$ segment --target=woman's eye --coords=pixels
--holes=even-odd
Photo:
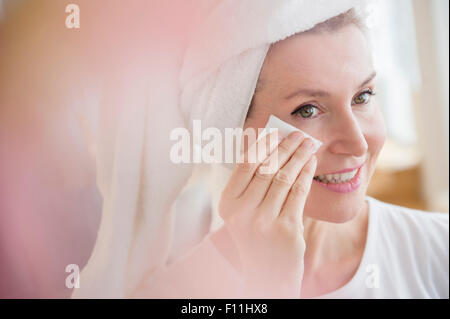
[[[354,98],[353,103],[356,104],[366,104],[368,103],[370,99],[374,94],[371,90],[368,90],[361,93],[357,96]]]
[[[299,115],[303,118],[310,118],[318,114],[318,108],[312,105],[305,105],[303,106],[302,106],[293,112],[291,113],[294,115]]]

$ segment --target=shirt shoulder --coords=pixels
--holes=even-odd
[[[376,220],[377,251],[390,263],[390,268],[399,269],[406,280],[416,281],[417,287],[423,287],[424,296],[431,297],[448,297],[449,265],[449,213],[428,212],[399,206],[383,202],[369,197],[372,212]]]
[[[384,232],[388,232],[393,237],[400,237],[404,239],[410,238],[416,241],[429,241],[437,244],[438,248],[446,245],[448,250],[449,237],[449,214],[441,212],[430,212],[408,208],[387,203],[371,198],[370,197],[372,211],[376,216],[378,225]]]

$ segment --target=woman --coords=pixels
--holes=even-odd
[[[367,188],[374,170],[376,161],[385,140],[385,131],[382,116],[374,99],[376,72],[372,64],[371,51],[362,21],[354,10],[349,10],[309,29],[272,44],[264,60],[256,88],[243,128],[264,128],[270,115],[274,115],[325,143],[314,155],[310,142],[301,132],[294,133],[275,144],[267,137],[246,148],[245,162],[236,165],[221,194],[218,211],[225,225],[209,235],[197,249],[150,283],[144,282],[135,297],[174,296],[167,287],[174,285],[180,290],[185,289],[187,297],[265,297],[308,298],[312,297],[335,298],[448,298],[448,214],[426,213],[384,203],[366,196]],[[278,160],[277,170],[272,174],[263,174],[261,169],[275,155]],[[253,159],[250,151],[266,143],[270,146],[264,158]],[[222,262],[214,262],[214,252],[215,248],[223,258]],[[219,283],[216,277],[224,277],[223,283]],[[202,262],[210,263],[207,267]]]
[[[273,114],[324,142],[316,155],[312,155],[311,148],[299,132],[292,134],[278,145],[280,169],[274,175],[258,174],[258,165],[238,165],[222,195],[220,211],[225,220],[226,227],[222,229],[223,241],[228,236],[233,239],[242,262],[243,273],[270,292],[298,280],[302,257],[304,261],[304,272],[301,287],[290,286],[301,291],[301,297],[334,296],[357,297],[448,297],[448,215],[418,212],[379,202],[365,196],[374,169],[376,160],[385,140],[385,133],[382,116],[372,97],[375,93],[375,73],[367,40],[354,12],[350,11],[317,26],[313,29],[277,43],[270,49],[261,72],[259,88],[254,96],[245,127],[263,128],[269,116]],[[266,284],[261,278],[271,278]],[[300,227],[302,213],[304,228]],[[299,240],[303,234],[305,242]]]

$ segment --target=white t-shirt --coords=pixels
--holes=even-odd
[[[366,197],[369,203],[369,220],[366,244],[360,266],[351,280],[344,286],[330,293],[320,296],[320,298],[449,298],[449,215],[445,213],[434,213],[415,210],[385,203],[370,197]]]
[[[433,213],[414,210],[389,204],[367,197],[369,204],[369,218],[366,245],[359,268],[351,280],[342,287],[330,293],[317,297],[320,298],[449,298],[449,215],[445,213]],[[199,245],[172,264],[144,280],[139,290],[131,297],[142,298],[241,298],[240,293],[243,283],[243,279],[231,263],[225,258],[212,241],[210,236],[206,236]]]

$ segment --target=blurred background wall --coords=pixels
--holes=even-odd
[[[0,90],[0,105],[10,111],[0,113],[0,216],[0,298],[68,297],[71,291],[65,287],[65,266],[72,263],[84,266],[94,244],[101,211],[101,197],[96,187],[95,174],[95,163],[90,146],[85,143],[86,122],[78,116],[79,107],[89,108],[98,100],[89,91],[77,92],[77,99],[71,99],[73,91],[66,97],[51,102],[61,107],[48,109],[50,90],[40,89],[40,76],[52,75],[52,90],[62,92],[70,86],[58,74],[65,71],[64,62],[48,57],[46,52],[28,52],[34,49],[19,42],[27,40],[27,35],[16,32],[19,48],[30,54],[20,58],[33,70],[24,71],[24,77],[14,80],[23,82],[23,88],[32,85],[39,91],[43,102],[27,100],[23,93]],[[448,32],[449,24],[447,0],[380,0],[372,22],[375,27],[373,38],[376,65],[379,76],[377,95],[388,129],[388,138],[369,189],[369,194],[384,201],[409,207],[433,211],[448,211],[448,146],[449,138],[448,115],[448,65],[449,55]],[[183,192],[176,206],[177,217],[172,259],[201,240],[201,235],[208,231],[210,221],[207,192],[204,185],[197,185]],[[52,49],[63,50],[65,38],[54,34],[49,39],[41,26],[39,13],[34,13],[37,32],[33,32],[33,39],[56,44]],[[0,0],[0,20],[13,14],[15,9],[28,0]],[[80,1],[57,1],[60,7]],[[198,218],[193,218],[192,211],[198,212]],[[0,78],[7,72],[0,68]]]
[[[449,56],[449,2],[444,0],[380,0],[375,10],[373,40],[376,67],[379,73],[377,97],[387,125],[388,139],[378,162],[378,166],[369,189],[369,194],[384,201],[409,207],[434,211],[448,211],[449,175],[448,167],[449,159],[449,129],[448,116],[449,102],[448,98],[449,76],[448,70]]]
[[[73,79],[79,75],[78,64],[81,51],[76,49],[79,39],[70,35],[64,26],[66,1],[38,1],[18,0],[0,1],[1,7],[0,38],[0,285],[0,298],[66,298],[72,293],[65,285],[67,264],[78,264],[81,268],[89,257],[96,238],[102,200],[96,184],[95,160],[89,149],[78,113],[79,105],[89,108],[97,101],[84,93]],[[45,12],[49,10],[48,3],[60,14],[55,20]],[[17,14],[15,10],[25,3],[31,4],[23,13]],[[86,77],[82,81],[89,87],[90,78]],[[3,28],[12,26],[7,34],[3,33]],[[9,56],[2,55],[6,51],[11,52]]]

